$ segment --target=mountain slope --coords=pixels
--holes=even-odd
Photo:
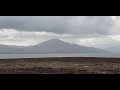
[[[113,52],[120,52],[120,47],[118,46],[115,46],[111,47],[105,48],[105,50]]]
[[[37,53],[38,55],[38,53],[42,54],[41,53],[45,54],[44,53],[52,54],[50,53],[97,53],[108,52],[106,51],[105,50],[91,47],[87,47],[75,44],[71,44],[67,42],[62,41],[58,39],[53,39],[51,40],[46,41],[34,46],[26,47],[21,48],[16,46],[15,47],[7,46],[0,46],[0,53],[4,53],[2,52],[8,53],[6,52],[11,53],[34,53],[32,54]]]

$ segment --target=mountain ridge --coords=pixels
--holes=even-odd
[[[50,53],[50,54],[53,53],[88,53],[95,52],[93,53],[102,52],[108,52],[102,49],[91,47],[87,47],[80,45],[76,44],[72,44],[58,39],[51,39],[47,41],[45,41],[43,42],[33,46],[29,46],[18,48],[21,46],[8,46],[10,45],[6,46],[2,45],[3,46],[2,48],[0,44],[0,53],[23,53],[23,54],[28,53],[34,54],[35,52],[35,54]]]

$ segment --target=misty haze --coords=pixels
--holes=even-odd
[[[38,74],[81,74],[85,73],[90,74],[115,74],[120,73],[120,46],[119,48],[120,42],[120,17],[118,16],[0,16],[0,72],[1,74],[8,73],[18,73],[25,74],[23,73]]]

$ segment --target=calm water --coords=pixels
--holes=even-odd
[[[4,59],[15,58],[39,58],[43,57],[41,58],[48,57],[120,57],[120,54],[116,53],[118,54],[112,53],[112,54],[98,53],[83,53],[85,54],[81,53],[79,54],[0,54],[0,59]]]

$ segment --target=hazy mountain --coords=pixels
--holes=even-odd
[[[115,46],[106,48],[104,49],[111,52],[120,52],[120,47],[118,46]]]
[[[44,53],[50,53],[48,54],[55,53],[103,53],[108,51],[104,51],[106,50],[91,47],[87,47],[75,44],[71,44],[67,42],[62,41],[62,40],[57,39],[53,39],[51,40],[46,41],[34,46],[25,47],[11,46],[4,45],[0,45],[0,53],[24,53],[22,54],[27,53],[41,53],[39,54]]]
[[[4,45],[0,45],[0,53],[7,54],[5,53],[10,53],[11,54],[23,52],[24,48],[25,47],[14,46]]]

